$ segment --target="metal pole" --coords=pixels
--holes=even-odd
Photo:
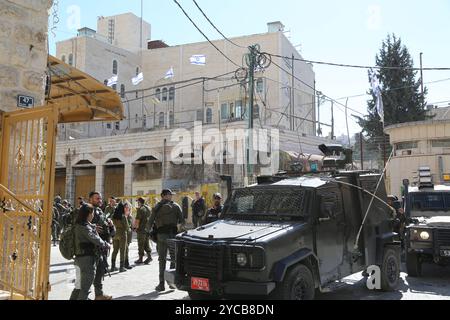
[[[334,119],[334,101],[331,101],[331,126],[332,124],[331,131],[331,139],[333,140],[335,136],[334,131],[335,124]]]
[[[256,46],[252,46],[248,48],[250,49],[249,58],[249,120],[248,127],[249,131],[248,140],[248,144],[247,167],[247,178],[253,175],[253,164],[250,163],[253,162],[253,129],[254,125],[253,116],[254,91],[254,72],[256,60]]]
[[[290,118],[291,122],[290,127],[291,125],[291,131],[294,131],[295,127],[295,120],[293,116],[294,116],[295,112],[295,87],[294,68],[294,64],[295,58],[293,53],[292,55],[292,80],[291,99],[291,116]]]
[[[203,109],[202,123],[205,123],[204,119],[205,117],[205,78],[203,78],[202,87],[202,111]]]
[[[421,92],[423,98],[424,92],[424,87],[423,70],[423,62],[422,58],[423,54],[421,51],[420,56],[420,64],[421,80]]]
[[[318,129],[318,136],[322,136],[322,133],[320,119],[320,93],[318,90],[317,95],[317,113]]]
[[[361,170],[364,170],[364,164],[363,160],[364,162],[363,151],[363,133],[361,130],[360,137],[360,150],[361,166]]]

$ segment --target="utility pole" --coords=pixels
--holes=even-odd
[[[317,134],[318,136],[322,136],[321,124],[320,119],[320,112],[321,96],[320,98],[321,92],[319,91],[317,91],[317,117],[318,125]]]
[[[421,51],[420,56],[420,65],[421,81],[421,92],[423,98],[424,92],[424,87],[423,70],[423,62],[422,58],[423,54]]]
[[[335,136],[334,131],[335,126],[334,117],[334,101],[331,101],[331,126],[332,124],[331,131],[331,139],[333,140]]]
[[[249,51],[247,64],[249,68],[249,112],[249,118],[248,127],[249,131],[248,138],[248,142],[247,165],[247,180],[253,175],[253,134],[254,123],[253,119],[254,87],[254,74],[256,65],[256,61],[257,51],[256,45],[249,47]]]
[[[292,55],[292,80],[291,99],[291,112],[290,123],[291,131],[294,131],[295,129],[295,121],[294,117],[295,111],[295,83],[294,70],[294,66],[295,58],[293,53]]]

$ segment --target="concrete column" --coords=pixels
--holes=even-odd
[[[104,192],[104,182],[105,178],[104,173],[104,166],[102,165],[97,165],[96,167],[95,186],[95,191],[100,192],[103,196]]]
[[[124,169],[124,190],[125,196],[132,196],[133,194],[132,186],[133,180],[133,164],[131,163],[126,163]]]
[[[69,152],[66,156],[66,191],[65,198],[73,204],[76,205],[75,200],[76,202],[75,189],[75,177],[74,170],[72,166],[72,163],[70,153],[70,149]]]

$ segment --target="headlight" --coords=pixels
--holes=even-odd
[[[247,255],[243,253],[238,253],[236,256],[236,260],[238,265],[242,267],[246,266],[247,264]]]
[[[430,238],[430,234],[426,231],[422,231],[420,234],[420,238],[423,240],[429,240]]]

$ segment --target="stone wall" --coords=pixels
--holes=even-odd
[[[48,10],[52,4],[53,0],[0,0],[0,111],[14,111],[17,107],[17,96],[21,95],[32,96],[35,100],[35,106],[42,105],[44,101],[45,85],[45,75],[48,51],[47,45],[48,23]]]

